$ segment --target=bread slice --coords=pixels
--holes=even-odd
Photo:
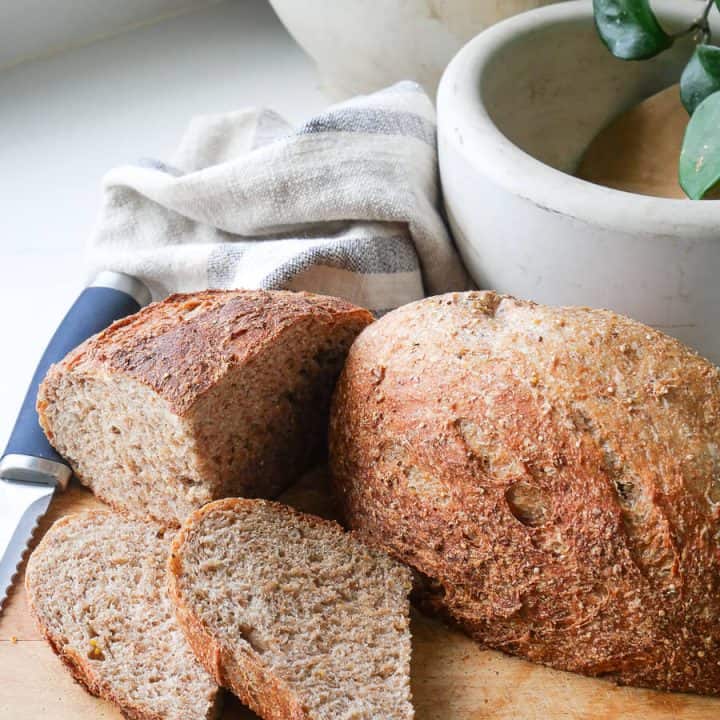
[[[227,499],[212,503],[191,514],[173,543],[169,566],[170,593],[176,605],[178,619],[198,657],[219,682],[266,720],[406,720],[413,717],[409,681],[410,645],[408,596],[411,585],[410,571],[379,551],[366,546],[335,523],[297,512],[281,504],[259,500]]]
[[[219,690],[211,677],[197,661],[177,623],[167,592],[165,578],[171,536],[157,525],[136,521],[109,512],[93,511],[63,518],[52,526],[29,560],[25,581],[31,610],[45,637],[76,679],[92,693],[117,704],[125,716],[134,720],[204,720],[215,717]]]
[[[141,512],[169,525],[177,525],[194,509],[211,500],[228,496],[273,497],[306,470],[324,450],[330,397],[348,349],[358,333],[373,320],[370,313],[343,300],[305,293],[212,290],[191,294],[174,295],[116,323],[80,346],[50,370],[39,391],[37,407],[41,424],[53,446],[68,459],[79,479],[104,501],[129,512]]]

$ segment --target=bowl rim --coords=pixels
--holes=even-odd
[[[509,140],[493,122],[477,90],[478,82],[488,62],[500,48],[527,32],[571,20],[593,20],[592,3],[585,0],[568,0],[526,12],[505,20],[483,31],[463,47],[446,68],[439,86],[437,99],[438,129],[441,175],[443,171],[443,143],[451,144],[479,174],[487,177],[507,191],[547,211],[560,213],[580,221],[623,232],[676,236],[681,231],[689,236],[707,237],[708,225],[720,226],[720,200],[689,201],[685,198],[672,199],[649,196],[601,186],[565,173],[538,160]],[[654,0],[653,5],[659,16],[691,21],[696,14],[695,9],[676,0]]]

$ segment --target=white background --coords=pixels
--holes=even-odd
[[[211,4],[211,0],[0,0],[0,68],[27,58],[47,55],[52,52],[75,45],[85,43],[90,39],[115,33],[124,28],[164,18]]]
[[[295,123],[325,106],[328,101],[321,93],[312,64],[292,40],[264,0],[231,0],[210,6],[198,2],[194,11],[41,59],[0,70],[0,454],[3,448],[37,361],[54,329],[84,284],[83,247],[91,231],[98,207],[100,178],[111,167],[143,157],[169,158],[191,116],[257,105],[270,106]],[[192,5],[192,1],[152,0],[151,6]],[[9,28],[4,22],[0,28],[0,41]],[[8,0],[0,0],[0,12],[8,9]],[[41,3],[33,1],[36,13]]]

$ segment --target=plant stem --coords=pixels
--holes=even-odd
[[[702,43],[708,43],[711,39],[711,30],[708,21],[708,17],[711,9],[714,3],[714,0],[708,0],[700,19],[697,21],[698,29],[700,29],[702,33]]]
[[[674,40],[699,31],[701,36],[701,43],[709,43],[712,37],[712,35],[708,20],[709,14],[714,4],[715,0],[706,0],[706,5],[700,17],[687,28],[671,35],[672,39]]]

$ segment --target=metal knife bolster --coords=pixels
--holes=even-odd
[[[45,484],[65,491],[72,474],[71,469],[63,463],[28,455],[16,454],[9,454],[0,459],[0,480],[18,481],[36,484]]]

